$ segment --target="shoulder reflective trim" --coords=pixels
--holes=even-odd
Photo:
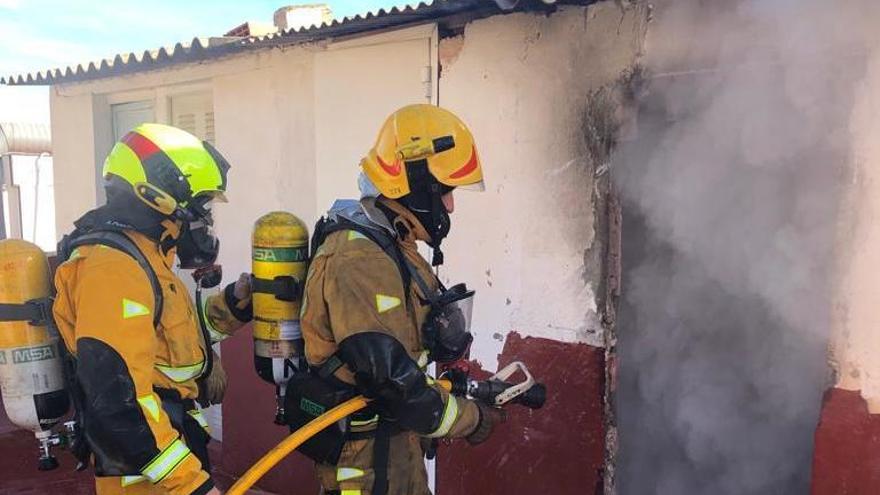
[[[124,297],[122,301],[123,309],[123,319],[127,319],[139,316],[149,315],[150,311],[147,306],[137,302],[125,298]]]
[[[369,425],[378,423],[379,419],[378,414],[367,420],[351,420],[351,426],[355,426],[357,427]]]
[[[350,230],[348,234],[347,240],[350,241],[358,239],[362,239],[369,240],[365,235],[359,232],[354,230]]]
[[[202,314],[205,324],[207,325],[212,344],[219,342],[231,336],[222,332],[215,327],[209,315],[207,306],[210,298],[204,296],[200,310]]]
[[[448,434],[457,419],[459,411],[457,401],[455,397],[451,395],[447,395],[447,401],[442,420],[439,427],[432,433],[426,436],[433,438],[437,438],[442,437]]]
[[[401,302],[400,298],[395,297],[381,294],[376,294],[376,303],[377,309],[379,313],[383,313],[400,306]]]
[[[155,367],[162,373],[176,383],[182,383],[195,378],[198,377],[201,372],[204,365],[204,361],[192,365],[175,367],[165,365],[155,364]]]
[[[343,490],[339,491],[340,495],[362,495],[362,491],[359,489],[345,489],[347,490]]]
[[[173,442],[162,452],[147,465],[142,471],[143,475],[150,479],[154,484],[160,482],[164,479],[178,466],[182,463],[187,456],[191,453],[188,447],[179,438]]]
[[[429,386],[433,386],[436,382],[436,380],[432,377],[431,376],[426,374],[426,381]]]
[[[210,323],[207,323],[208,327],[209,335],[213,344],[221,342],[231,336],[230,335],[216,330],[215,330]]]
[[[365,473],[362,469],[341,467],[337,469],[337,474],[336,478],[337,482],[341,482],[365,476]]]
[[[125,487],[142,482],[147,480],[147,478],[143,476],[121,476],[121,487]]]
[[[192,418],[196,420],[199,425],[206,431],[210,432],[210,428],[208,423],[201,409],[194,409],[187,412]]]
[[[81,257],[80,249],[79,248],[75,248],[71,253],[68,259],[68,261],[76,259],[80,257]]]
[[[154,395],[151,392],[151,394],[137,398],[138,403],[139,402],[143,409],[145,409],[154,422],[158,422],[160,415],[160,407]]]
[[[429,353],[427,350],[423,350],[419,356],[417,363],[420,369],[424,370],[428,365],[429,363]]]

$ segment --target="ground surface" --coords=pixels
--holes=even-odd
[[[38,457],[37,444],[32,433],[0,425],[0,495],[33,495],[42,494],[91,495],[95,494],[93,477],[90,471],[78,473],[74,470],[75,463],[71,455],[63,451],[56,454],[61,465],[57,470],[46,472],[36,470],[36,461]],[[221,470],[215,470],[214,477],[221,489],[227,489],[235,480]],[[212,450],[212,459],[217,460],[223,455],[218,447]],[[274,495],[269,492],[252,490],[250,495]]]

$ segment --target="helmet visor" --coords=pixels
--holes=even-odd
[[[452,336],[468,333],[471,327],[474,295],[474,291],[469,291],[461,298],[447,303],[438,314],[435,321],[438,327],[438,334]]]
[[[472,184],[460,185],[455,188],[470,191],[479,192],[483,192],[486,190],[485,181],[481,180]]]
[[[212,192],[210,193],[203,193],[198,195],[192,199],[186,208],[193,216],[198,221],[210,226],[213,224],[213,213],[212,211],[214,202],[225,202],[225,196],[219,192]]]

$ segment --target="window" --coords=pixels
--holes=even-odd
[[[176,95],[171,97],[171,124],[184,130],[215,145],[215,134],[213,104],[211,94],[205,92]]]
[[[111,110],[113,134],[113,142],[116,143],[128,132],[142,123],[155,121],[154,105],[152,100],[145,100],[111,105]],[[106,197],[103,185],[103,177],[102,175],[103,163],[99,161],[96,165],[96,182],[97,204],[102,204],[106,201]]]
[[[113,105],[111,106],[113,122],[114,142],[118,141],[128,132],[142,123],[155,121],[155,117],[152,100],[133,102]]]

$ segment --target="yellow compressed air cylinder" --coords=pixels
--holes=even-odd
[[[0,389],[5,410],[10,420],[19,427],[36,432],[48,430],[60,420],[68,410],[69,401],[65,386],[62,358],[60,354],[58,338],[52,335],[46,325],[35,326],[26,321],[3,321],[0,317]],[[40,248],[32,243],[16,239],[0,240],[0,304],[21,304],[48,297],[50,293],[50,272],[47,258]]]
[[[254,324],[253,328],[255,363],[256,372],[266,381],[283,387],[291,374],[290,366],[296,366],[303,355],[303,342],[299,319],[301,303],[301,289],[294,291],[292,298],[289,294],[280,296],[272,291],[283,290],[292,280],[299,289],[304,282],[308,267],[309,233],[305,223],[293,214],[281,211],[267,213],[255,222],[252,241],[252,269],[255,280],[253,298]]]

